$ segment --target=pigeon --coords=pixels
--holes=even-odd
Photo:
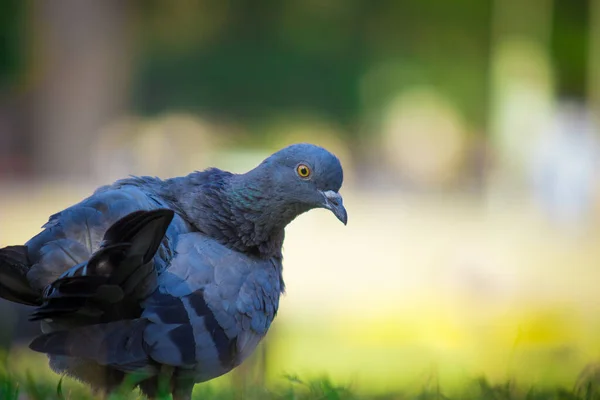
[[[47,354],[50,366],[56,373],[65,374],[86,383],[96,392],[107,395],[119,388],[127,378],[135,377],[135,384],[148,398],[154,398],[167,389],[175,400],[190,399],[194,385],[227,373],[242,363],[264,338],[278,311],[280,296],[285,289],[282,273],[282,249],[285,227],[299,215],[316,208],[329,209],[342,223],[347,224],[347,214],[340,192],[344,172],[338,157],[321,147],[302,143],[283,148],[246,173],[236,174],[213,168],[170,179],[132,176],[99,188],[88,198],[50,217],[40,233],[24,244],[0,249],[0,298],[35,307],[30,320],[40,321],[42,333],[30,343],[31,350]]]

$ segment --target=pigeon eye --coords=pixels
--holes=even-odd
[[[307,165],[303,164],[299,164],[296,169],[297,174],[302,178],[306,179],[307,178],[311,175],[311,170]]]

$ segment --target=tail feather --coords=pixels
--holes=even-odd
[[[125,370],[138,370],[149,366],[150,361],[143,335],[148,321],[143,319],[136,319],[111,322],[112,323],[90,325],[68,330],[54,332],[38,336],[31,343],[29,347],[34,351],[51,354],[77,357],[92,360],[102,365],[113,365]]]
[[[61,316],[70,315],[76,312],[81,312],[85,305],[85,299],[79,298],[69,298],[67,297],[53,300],[51,309],[42,307],[37,308],[35,312],[31,314],[29,320],[34,321],[52,317],[53,319]]]
[[[140,211],[129,214],[118,221],[107,230],[101,247],[90,259],[87,263],[75,267],[46,288],[44,295],[44,303],[29,319],[34,320],[47,318],[74,317],[72,313],[89,316],[95,312],[103,315],[99,322],[106,322],[127,317],[134,318],[138,315],[127,315],[138,311],[138,302],[156,286],[156,272],[152,260],[161,243],[174,215],[173,211],[164,209],[149,211]]]
[[[26,276],[30,266],[26,246],[11,246],[0,249],[0,297],[10,301],[33,306],[41,304],[41,294],[31,288]]]

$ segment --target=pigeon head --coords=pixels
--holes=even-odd
[[[276,199],[280,207],[288,209],[293,215],[288,215],[288,219],[308,210],[316,208],[322,208],[330,210],[342,223],[347,224],[347,213],[343,203],[343,199],[339,193],[343,180],[343,171],[339,159],[333,154],[321,147],[310,144],[294,144],[275,153],[266,159],[255,169],[248,173],[263,180],[263,187],[268,190],[270,199]]]
[[[339,192],[343,179],[343,170],[337,157],[323,148],[310,144],[295,144],[282,149],[267,158],[255,168],[243,174],[234,174],[216,169],[193,173],[185,177],[172,179],[165,184],[162,194],[166,198],[173,199],[173,204],[197,230],[239,251],[264,257],[281,256],[285,227],[299,215],[315,208],[329,209],[342,223],[347,224],[347,213]]]

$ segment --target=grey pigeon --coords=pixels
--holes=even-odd
[[[167,180],[149,177],[131,177],[97,189],[90,197],[50,217],[43,231],[21,246],[10,246],[0,250],[0,298],[36,307],[31,319],[41,321],[43,334],[32,341],[30,349],[48,354],[50,366],[57,373],[66,374],[89,384],[96,392],[111,393],[131,374],[138,377],[138,387],[150,398],[156,397],[160,386],[164,381],[175,399],[190,399],[194,384],[212,379],[230,371],[250,355],[267,332],[276,314],[284,284],[282,276],[282,248],[285,227],[299,215],[314,208],[328,208],[345,225],[348,218],[339,191],[344,178],[340,161],[326,149],[310,144],[295,144],[278,151],[246,174],[234,174],[214,168]]]

